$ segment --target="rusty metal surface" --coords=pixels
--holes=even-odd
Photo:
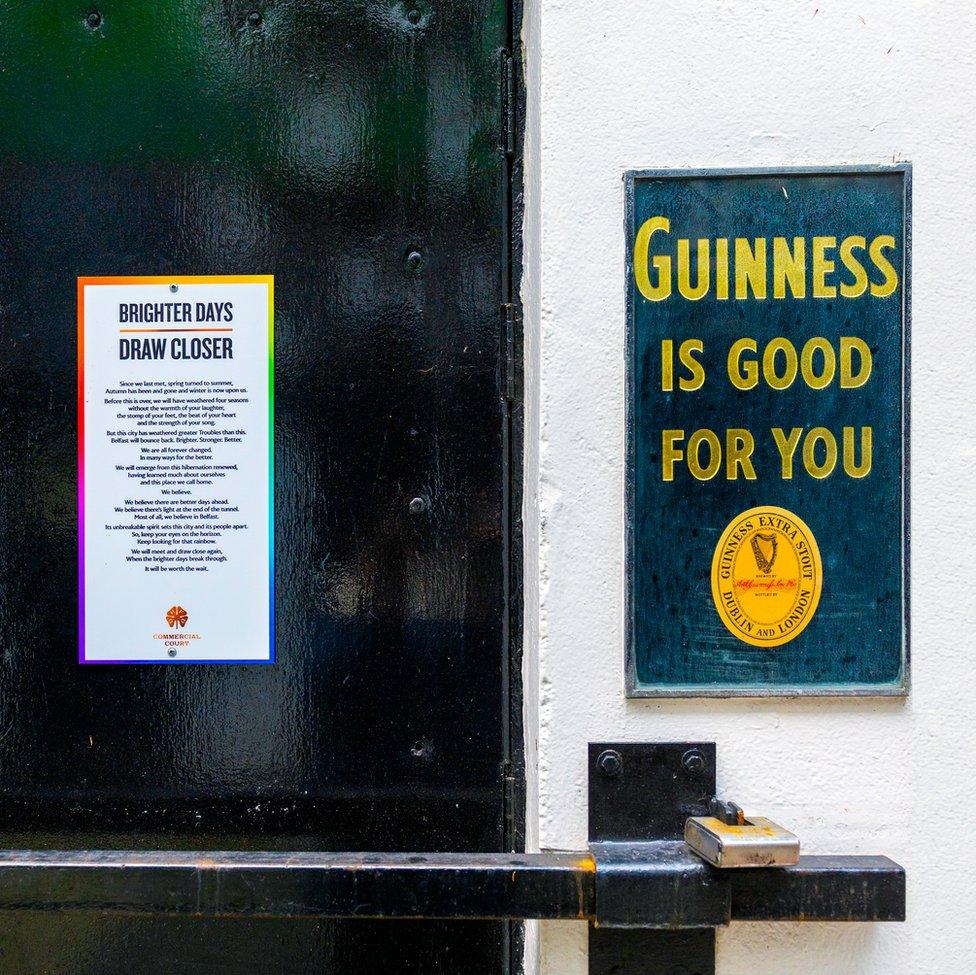
[[[905,876],[902,868],[885,857],[803,856],[796,867],[721,872],[682,850],[678,841],[594,844],[593,853],[379,853],[116,851],[0,851],[0,911],[80,911],[119,914],[181,914],[199,917],[376,918],[556,918],[598,921],[609,926],[690,928],[721,925],[733,920],[793,920],[896,921],[904,918]]]
[[[83,851],[0,851],[0,920],[11,911],[38,917],[66,909],[108,916],[149,914],[219,920],[272,918],[308,922],[324,918],[493,918],[564,918],[591,922],[591,973],[695,972],[712,975],[715,927],[737,919],[794,920],[899,920],[904,917],[905,879],[903,868],[883,857],[804,857],[795,868],[719,871],[693,855],[680,838],[685,817],[706,808],[715,786],[715,744],[686,742],[667,744],[595,744],[590,746],[590,851],[577,853],[422,853],[234,852],[214,853]],[[378,944],[391,943],[380,933]]]
[[[873,921],[898,922],[906,919],[906,873],[900,865],[884,856],[812,856],[801,856],[798,865],[782,868],[768,868],[736,870],[732,882],[732,917],[737,920],[774,920],[786,918],[798,921]]]
[[[688,817],[705,816],[715,800],[717,749],[712,742],[644,743],[590,743],[589,748],[589,816],[590,846],[597,863],[594,920],[603,927],[688,927],[726,924],[730,919],[890,921],[903,920],[905,905],[905,870],[888,858],[855,856],[801,856],[796,866],[720,871],[696,857],[682,841]]]
[[[218,853],[113,851],[43,851],[32,853],[0,852],[0,910],[73,910],[133,913],[169,913],[213,917],[482,918],[585,918],[592,909],[594,864],[586,854],[431,854],[223,852]]]
[[[616,842],[592,844],[591,849],[597,864],[596,883],[595,923],[601,927],[646,928],[686,928],[728,925],[731,918],[731,891],[723,876],[694,855],[682,841],[663,841],[631,844]]]
[[[695,853],[714,866],[726,869],[739,869],[755,867],[793,865],[799,860],[800,841],[793,833],[764,817],[752,817],[745,819],[741,809],[738,809],[739,822],[727,823],[713,816],[689,817],[685,826],[685,842]]]

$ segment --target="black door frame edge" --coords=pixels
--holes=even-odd
[[[524,400],[523,314],[520,290],[523,262],[524,172],[523,142],[526,112],[526,94],[521,39],[524,10],[523,0],[510,0],[506,5],[506,46],[501,67],[502,105],[502,151],[505,161],[503,183],[504,253],[502,257],[502,310],[511,309],[510,315],[500,315],[503,354],[499,359],[511,372],[513,379],[505,417],[505,440],[504,531],[506,537],[505,602],[504,629],[507,645],[503,692],[505,731],[504,811],[506,849],[516,852],[525,850],[526,786],[522,673],[524,624],[523,547]],[[507,926],[507,970],[514,975],[521,975],[524,967],[524,931],[522,922],[508,921]],[[499,383],[503,399],[507,399],[504,374]]]

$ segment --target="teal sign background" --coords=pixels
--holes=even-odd
[[[907,690],[908,542],[908,341],[910,166],[837,170],[757,172],[635,172],[627,174],[628,450],[628,693],[632,696],[710,696],[785,694],[902,694]],[[775,505],[797,514],[812,530],[823,560],[823,586],[818,607],[803,632],[780,647],[756,647],[738,638],[722,623],[712,598],[710,576],[713,555],[720,535],[739,513],[759,505]],[[870,379],[860,388],[811,388],[799,377],[786,389],[771,389],[762,379],[762,349],[772,337],[788,338],[798,350],[813,336],[822,336],[837,349],[840,336],[858,336],[870,347],[873,364]],[[728,299],[715,297],[716,256],[711,257],[712,286],[704,297],[690,301],[678,293],[675,265],[678,238],[690,239],[691,284],[697,283],[697,239],[728,238],[731,253],[736,237],[768,240],[768,297],[736,300],[733,274]],[[674,464],[672,481],[662,479],[662,430],[678,429],[687,437],[702,427],[715,431],[724,449],[726,428],[745,428],[753,433],[755,480],[726,479],[725,459],[716,477],[697,480],[684,460]],[[793,456],[793,479],[782,478],[782,462],[770,429],[825,427],[834,433],[841,454],[843,427],[854,427],[859,457],[861,427],[873,430],[872,468],[863,479],[847,476],[840,458],[830,476],[815,479],[803,466],[801,445]],[[898,274],[897,288],[884,298],[873,295],[870,283],[882,288],[883,272],[860,251],[870,284],[859,297],[841,298],[839,285],[854,282],[837,249],[829,254],[836,267],[826,280],[839,290],[836,297],[813,297],[811,239],[835,236],[838,245],[849,236],[892,236],[896,245],[884,253]],[[667,216],[671,229],[651,235],[650,255],[670,254],[675,285],[668,299],[648,301],[635,282],[634,242],[642,223],[655,216]],[[773,298],[772,238],[806,238],[805,297]],[[726,361],[731,343],[747,336],[758,344],[759,385],[745,391],[729,380]],[[678,390],[678,345],[687,338],[701,339],[705,383],[695,391]],[[675,342],[674,392],[662,390],[662,340]],[[649,267],[650,280],[658,280],[658,268]]]

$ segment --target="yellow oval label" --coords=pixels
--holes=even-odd
[[[818,546],[810,528],[792,512],[775,506],[761,506],[744,511],[729,524],[719,539],[712,561],[711,586],[716,610],[727,629],[739,639],[754,646],[773,647],[783,645],[798,636],[810,622],[817,608],[822,590],[823,568]]]

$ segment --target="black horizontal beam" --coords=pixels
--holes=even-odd
[[[805,856],[793,867],[737,870],[732,887],[732,917],[738,920],[776,920],[785,915],[795,920],[842,921],[904,921],[906,908],[906,878],[904,869],[886,857],[874,856]]]
[[[794,867],[715,869],[693,854],[682,841],[662,841],[643,843],[598,842],[591,846],[596,862],[596,899],[595,922],[602,927],[675,929],[726,925],[731,920],[902,921],[905,915],[905,871],[887,857],[857,856],[805,856]]]
[[[0,909],[115,911],[130,913],[171,913],[210,916],[345,917],[378,918],[586,918],[592,908],[594,863],[589,854],[333,853],[54,851],[28,852],[0,852]]]
[[[613,925],[621,922],[622,903],[605,900],[622,880],[635,914],[622,922],[635,926],[697,927],[735,920],[895,921],[904,919],[905,881],[903,869],[885,857],[803,857],[796,867],[721,871],[658,844],[632,844],[616,863],[596,846],[596,860],[590,853],[486,854],[287,853],[146,851],[0,851],[0,910],[64,910],[233,916],[406,918],[513,918],[578,919]],[[716,892],[725,890],[729,909],[717,907]],[[693,909],[699,895],[707,910]]]
[[[602,927],[682,929],[720,926],[728,924],[731,918],[731,884],[735,872],[716,870],[695,855],[682,841],[657,841],[640,843],[603,842],[591,845],[596,864],[596,898],[595,923]]]

